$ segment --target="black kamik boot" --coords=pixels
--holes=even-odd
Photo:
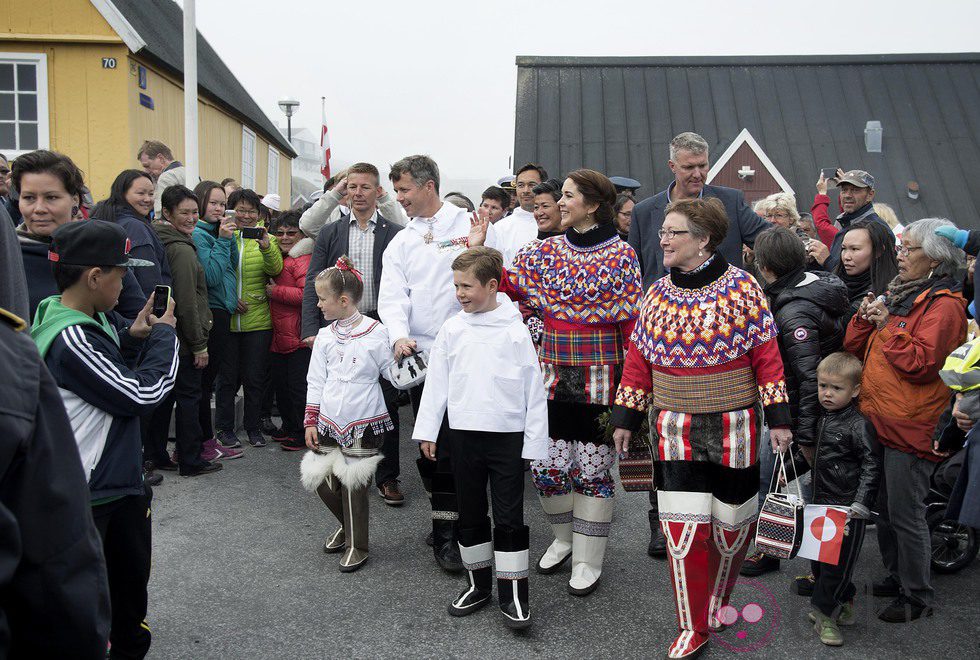
[[[494,556],[496,571],[499,605],[507,626],[513,629],[522,629],[531,626],[531,615],[529,605],[528,578],[529,568],[529,528],[524,526],[516,530],[498,527],[494,531]]]
[[[432,512],[433,522],[433,554],[439,566],[448,572],[456,573],[464,570],[457,542],[455,529],[458,518],[458,505],[452,475],[445,473],[434,473],[433,478]]]
[[[492,598],[492,576],[493,550],[489,520],[487,519],[484,526],[477,528],[460,528],[459,533],[460,538],[459,547],[462,563],[467,572],[468,586],[448,607],[448,614],[459,617],[469,615],[485,606]]]

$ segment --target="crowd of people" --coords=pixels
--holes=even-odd
[[[979,461],[968,460],[980,382],[951,391],[941,372],[948,356],[965,354],[979,235],[934,217],[901,224],[891,208],[877,201],[874,175],[857,169],[819,177],[810,212],[801,213],[794,195],[780,192],[749,205],[741,191],[708,184],[709,144],[694,132],[672,139],[668,163],[675,177],[665,190],[641,200],[638,182],[582,168],[552,179],[542,165],[529,163],[485,189],[478,205],[459,192],[441,194],[439,166],[428,156],[407,156],[389,168],[390,193],[377,166],[358,162],[327,181],[318,200],[300,209],[284,209],[277,194],[260,195],[232,180],[191,182],[167,145],[147,140],[136,155],[141,168],[122,171],[97,205],[68,155],[43,150],[0,161],[0,213],[4,274],[0,279],[2,391],[21,392],[0,415],[31,450],[20,464],[42,480],[7,471],[0,453],[0,528],[20,520],[16,550],[0,544],[0,578],[14,585],[0,618],[13,652],[44,655],[66,644],[74,656],[109,657],[144,657],[151,643],[146,618],[151,549],[150,500],[164,470],[186,477],[207,476],[273,440],[285,451],[303,451],[299,478],[338,521],[322,547],[349,574],[368,562],[368,502],[372,487],[389,507],[404,504],[399,467],[400,406],[411,404],[419,481],[432,503],[430,543],[438,566],[467,576],[464,589],[447,603],[450,616],[468,616],[497,597],[504,624],[516,630],[530,626],[530,530],[523,519],[526,470],[550,524],[549,545],[533,566],[544,577],[569,568],[568,593],[585,598],[600,585],[616,493],[615,462],[645,449],[650,508],[648,555],[666,560],[679,627],[667,657],[695,658],[724,627],[737,576],[779,571],[780,559],[754,543],[759,509],[785,462],[810,475],[807,500],[847,511],[845,539],[837,564],[815,562],[792,586],[813,605],[809,616],[820,642],[839,647],[858,607],[852,576],[869,523],[876,529],[883,573],[872,594],[890,600],[877,613],[885,623],[910,622],[935,612],[925,500],[937,464],[954,461],[963,468],[943,471],[953,493],[949,517],[980,527]],[[59,595],[46,594],[42,607],[63,617],[66,634],[50,637],[30,615],[39,579],[64,585]],[[836,187],[840,213],[832,218],[829,188]],[[38,350],[24,348],[26,327]],[[37,516],[37,497],[52,504]]]

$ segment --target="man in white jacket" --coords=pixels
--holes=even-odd
[[[515,185],[519,206],[510,214],[494,225],[498,236],[498,246],[503,255],[504,266],[510,268],[517,253],[523,246],[537,238],[538,228],[533,214],[534,208],[534,187],[547,180],[547,173],[542,166],[532,163],[528,163],[519,169],[516,176]]]
[[[467,587],[448,607],[451,616],[467,616],[489,603],[492,593],[491,562],[496,564],[499,606],[509,627],[526,628],[531,622],[528,600],[528,529],[523,520],[524,459],[544,459],[548,452],[548,422],[547,399],[536,351],[518,310],[505,295],[497,292],[502,269],[502,255],[492,248],[474,247],[460,254],[452,264],[457,298],[463,309],[444,323],[431,349],[426,384],[413,435],[420,443],[424,457],[435,462],[438,444],[449,442],[459,507],[458,533],[461,558],[470,578]],[[494,525],[492,544],[486,492],[489,481]],[[448,408],[448,432],[439,434]]]
[[[401,159],[393,165],[389,175],[398,201],[411,219],[405,228],[393,238],[384,252],[378,302],[378,314],[388,330],[396,360],[430,349],[436,335],[446,320],[462,308],[455,296],[451,264],[468,246],[472,219],[469,213],[439,198],[439,168],[429,156],[415,155]],[[419,459],[418,466],[423,485],[432,494],[433,550],[437,563],[447,571],[463,570],[454,533],[458,516],[449,448],[440,444],[437,462]],[[417,414],[423,385],[410,390],[413,411]],[[487,231],[486,246],[496,246],[494,230],[491,226]]]

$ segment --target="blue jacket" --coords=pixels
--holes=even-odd
[[[673,181],[667,189],[641,202],[634,206],[628,241],[636,252],[641,268],[644,289],[648,289],[652,283],[666,274],[662,261],[663,255],[658,234],[663,225],[665,208],[670,201],[669,194],[674,185]],[[720,186],[704,185],[702,197],[716,197],[724,204],[729,220],[728,232],[716,251],[722,255],[729,264],[741,268],[743,264],[742,257],[742,244],[752,247],[756,236],[770,226],[766,221],[752,211],[745,201],[742,191]]]
[[[44,356],[44,362],[60,389],[87,475],[92,502],[107,498],[143,494],[143,466],[140,418],[152,412],[168,395],[174,386],[178,367],[178,343],[174,328],[165,324],[156,324],[145,341],[134,338],[128,334],[129,323],[111,311],[106,316],[119,338],[111,337],[103,328],[90,324],[70,325],[57,335]]]
[[[157,285],[171,285],[171,274],[165,250],[161,242],[146,220],[137,216],[130,210],[117,207],[115,222],[124,229],[131,242],[129,257],[151,261],[155,266],[136,268],[132,270],[145,296],[149,298]]]
[[[235,313],[238,303],[236,270],[238,259],[238,249],[234,238],[222,238],[218,236],[219,225],[199,220],[192,237],[196,247],[198,258],[204,270],[210,308],[224,310],[231,314]]]

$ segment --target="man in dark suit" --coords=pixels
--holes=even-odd
[[[742,191],[725,187],[705,185],[709,168],[708,145],[704,138],[694,132],[683,132],[671,140],[669,165],[676,179],[663,191],[637,204],[633,210],[628,241],[636,252],[640,263],[645,289],[666,273],[663,264],[663,253],[659,233],[664,221],[665,209],[670,202],[681,199],[701,197],[716,197],[724,204],[729,220],[729,228],[726,236],[716,250],[731,264],[742,267],[742,245],[752,246],[756,236],[771,225],[752,211],[745,201]],[[651,491],[649,518],[651,538],[647,554],[660,558],[666,557],[666,542],[660,526],[656,491]]]
[[[763,219],[754,213],[745,201],[742,191],[730,188],[705,184],[709,167],[708,143],[699,135],[692,132],[683,132],[671,140],[669,165],[676,179],[663,191],[639,203],[634,207],[628,241],[636,251],[641,267],[644,287],[648,288],[654,281],[666,274],[662,259],[663,255],[658,234],[663,224],[665,207],[671,202],[680,199],[700,197],[716,197],[724,204],[730,222],[727,235],[717,249],[729,263],[738,267],[742,267],[742,245],[753,246],[756,235],[770,226]]]
[[[333,223],[327,224],[317,235],[304,289],[302,313],[302,334],[305,343],[310,346],[319,330],[326,322],[317,306],[318,299],[315,289],[315,278],[321,271],[334,265],[341,256],[347,255],[362,275],[365,292],[357,307],[362,314],[378,319],[377,304],[382,267],[382,254],[394,236],[403,226],[381,216],[377,206],[378,197],[383,193],[377,168],[367,163],[357,163],[348,169],[346,186],[351,212]],[[375,477],[379,493],[387,504],[395,507],[404,503],[404,497],[400,491],[398,480],[399,473],[398,418],[397,392],[386,379],[380,379],[389,413],[395,425],[395,432],[391,434],[382,449],[384,459],[378,466]]]

